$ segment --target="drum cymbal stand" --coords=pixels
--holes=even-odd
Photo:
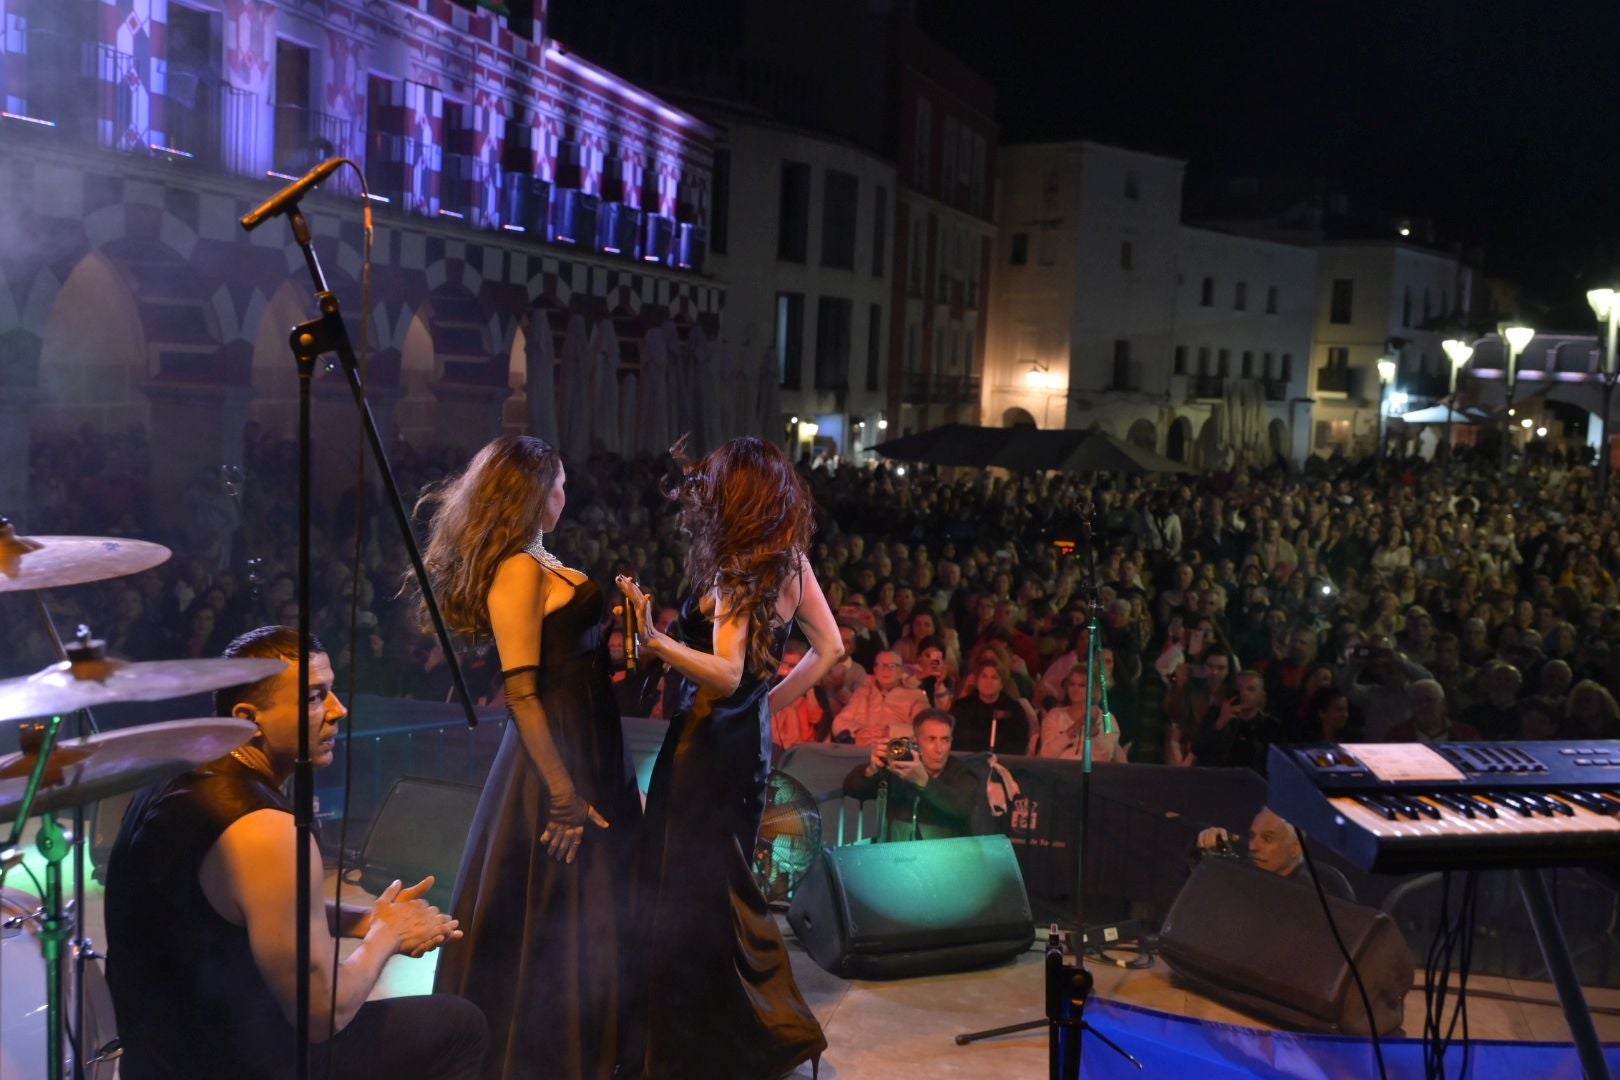
[[[63,947],[71,932],[69,920],[63,917],[61,864],[72,844],[52,812],[43,815],[35,843],[45,860],[44,913],[38,934],[46,965],[47,1011],[47,1080],[64,1080],[65,1017]],[[0,854],[0,879],[24,858],[18,846],[49,761],[63,719],[57,714],[45,723],[23,725],[19,730],[23,752],[37,754],[12,830]],[[81,1056],[75,1053],[76,1069]]]
[[[87,831],[84,804],[75,803],[69,845],[74,854],[73,863],[72,938],[69,943],[73,967],[71,1024],[68,1028],[69,1040],[73,1045],[74,1080],[85,1080],[85,1048],[82,1044],[85,1030],[85,965],[89,960],[99,958],[91,941],[84,935],[86,843]],[[104,658],[104,643],[92,640],[90,629],[82,624],[78,625],[73,644],[65,645],[58,632],[40,590],[33,593],[40,616],[59,657],[72,663]],[[77,710],[77,738],[101,733],[90,709],[84,707]]]

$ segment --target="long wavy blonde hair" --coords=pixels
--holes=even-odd
[[[429,539],[422,560],[448,626],[457,633],[478,639],[491,633],[486,600],[498,566],[506,559],[524,550],[539,530],[547,498],[555,485],[561,468],[560,454],[545,441],[531,436],[507,434],[482,447],[461,474],[433,487],[419,499],[416,510],[431,509]],[[418,617],[426,621],[425,604],[421,605]],[[408,575],[407,589],[414,587],[413,575]]]
[[[775,671],[774,636],[781,623],[775,604],[788,578],[798,572],[800,554],[808,548],[813,526],[813,504],[806,484],[780,447],[757,437],[745,436],[728,441],[694,464],[684,457],[685,437],[671,449],[684,474],[669,496],[679,505],[678,526],[692,539],[686,562],[687,579],[700,596],[709,588],[717,591],[724,610],[747,609],[751,618],[747,666],[762,675]]]

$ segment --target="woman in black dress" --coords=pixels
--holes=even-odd
[[[686,471],[675,493],[682,529],[692,539],[685,569],[693,590],[682,609],[677,638],[654,631],[650,601],[631,580],[619,579],[627,600],[645,613],[643,650],[667,664],[680,678],[671,724],[653,771],[636,863],[636,917],[644,975],[633,1033],[645,1045],[637,1056],[644,1080],[771,1080],[809,1059],[817,1064],[827,1040],[792,978],[786,945],[750,870],[762,812],[771,748],[771,715],[811,689],[844,653],[835,621],[805,556],[812,526],[812,505],[807,488],[779,447],[746,436],[725,444]],[[771,682],[784,641],[794,621],[811,646],[801,662],[773,688]]]
[[[565,503],[563,463],[549,444],[530,436],[505,436],[481,449],[461,476],[426,497],[434,511],[425,561],[449,625],[467,636],[493,635],[500,656],[510,719],[484,787],[461,863],[451,905],[465,933],[454,952],[441,953],[434,986],[479,1004],[490,1023],[486,1075],[492,1078],[549,1076],[609,1080],[619,1055],[623,1006],[620,975],[628,954],[621,943],[629,878],[629,844],[640,810],[633,774],[627,767],[602,627],[603,593],[582,572],[565,566],[544,547],[540,534],[555,528]]]

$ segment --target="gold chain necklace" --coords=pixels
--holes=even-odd
[[[269,760],[257,761],[244,752],[245,746],[230,750],[228,755],[253,771],[268,777],[273,781],[274,777],[267,767]],[[261,750],[259,755],[264,756]]]

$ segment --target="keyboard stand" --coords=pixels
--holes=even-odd
[[[1519,868],[1515,874],[1539,946],[1558,995],[1580,1061],[1587,1080],[1610,1080],[1611,1076],[1581,985],[1577,977],[1566,940],[1556,914],[1543,870],[1531,868]]]

